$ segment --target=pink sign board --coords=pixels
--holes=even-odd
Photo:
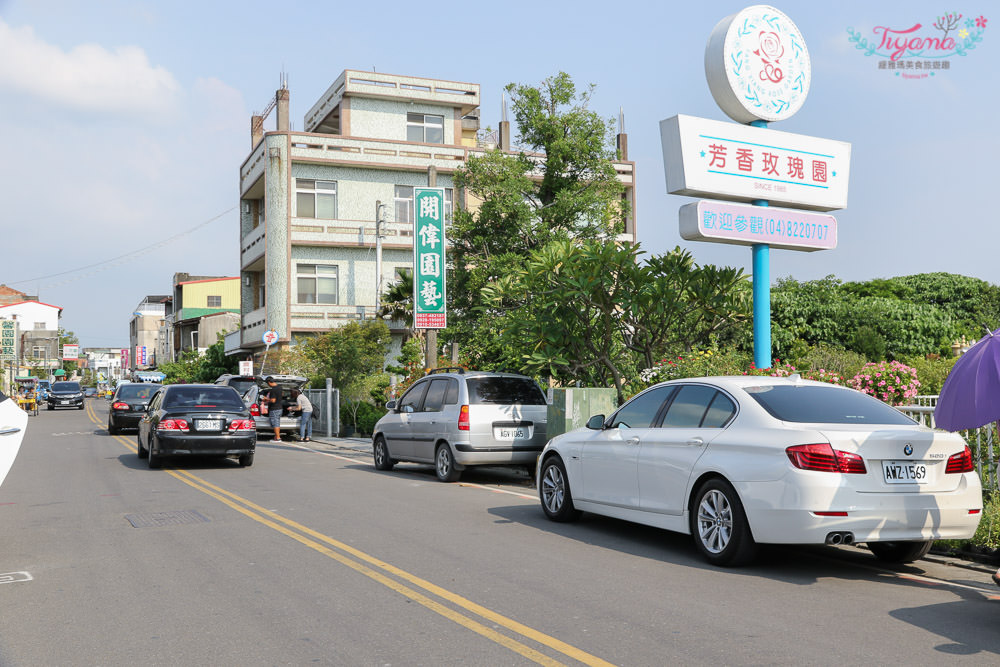
[[[831,215],[781,208],[702,200],[680,208],[680,234],[685,240],[747,245],[766,244],[775,248],[805,251],[827,250],[837,247],[837,220]]]
[[[417,313],[415,316],[415,328],[441,329],[447,327],[447,319],[445,313]]]

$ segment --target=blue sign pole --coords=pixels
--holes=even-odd
[[[770,368],[772,364],[770,292],[769,267],[769,256],[770,246],[766,244],[754,244],[752,248],[752,260],[753,282],[752,286],[753,312],[754,366],[763,369]],[[755,120],[750,125],[763,128],[767,128],[767,121]],[[769,202],[765,200],[753,200],[752,205],[765,207],[769,206]]]

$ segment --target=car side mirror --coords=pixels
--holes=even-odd
[[[385,403],[385,407],[387,410],[394,411],[396,408],[397,403],[396,400],[390,400]]]
[[[593,430],[603,430],[605,421],[605,417],[602,413],[591,417],[588,421],[586,425],[587,428]]]

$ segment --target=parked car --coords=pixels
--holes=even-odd
[[[531,377],[508,373],[468,371],[446,368],[437,370],[414,383],[398,401],[389,401],[385,407],[390,411],[375,424],[373,435],[373,452],[375,465],[378,470],[391,470],[398,461],[433,463],[438,479],[445,482],[457,481],[466,467],[478,465],[521,465],[532,471],[537,457],[547,439],[547,400],[539,387]]]
[[[93,387],[84,388],[84,398],[92,398],[97,396],[97,389]]]
[[[250,376],[232,375],[225,374],[216,379],[215,385],[231,386],[239,392],[254,419],[256,431],[273,436],[273,429],[270,425],[268,418],[269,407],[262,397],[263,393],[269,389],[263,375]],[[283,412],[280,422],[280,431],[298,434],[300,422],[299,415],[287,409],[295,403],[291,399],[291,389],[301,389],[308,383],[308,378],[291,375],[272,374],[267,376],[275,379],[283,393]]]
[[[165,457],[199,455],[230,457],[235,456],[241,466],[252,466],[255,452],[256,432],[249,412],[235,388],[206,384],[178,384],[159,387],[139,422],[137,439],[139,458],[148,458],[149,468],[160,468]]]
[[[141,383],[127,383],[118,385],[112,397],[109,412],[107,427],[109,435],[115,435],[127,428],[136,428],[152,396],[162,385],[157,384]]]
[[[890,406],[856,390],[802,379],[741,376],[684,379],[659,384],[635,396],[609,417],[593,416],[587,426],[551,439],[540,457],[537,485],[543,511],[552,521],[573,521],[582,510],[693,535],[696,547],[710,563],[735,566],[752,559],[757,543],[832,544],[864,543],[882,561],[909,562],[924,556],[935,539],[970,539],[982,515],[982,492],[969,447],[959,435],[922,427]]]
[[[47,410],[53,410],[57,407],[73,407],[84,410],[84,398],[83,391],[79,382],[73,381],[60,381],[52,383],[47,399]]]

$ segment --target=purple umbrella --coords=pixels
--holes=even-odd
[[[978,428],[988,423],[1000,420],[1000,336],[1000,328],[984,337],[973,346],[955,363],[942,388],[934,413],[936,427],[954,431]]]

